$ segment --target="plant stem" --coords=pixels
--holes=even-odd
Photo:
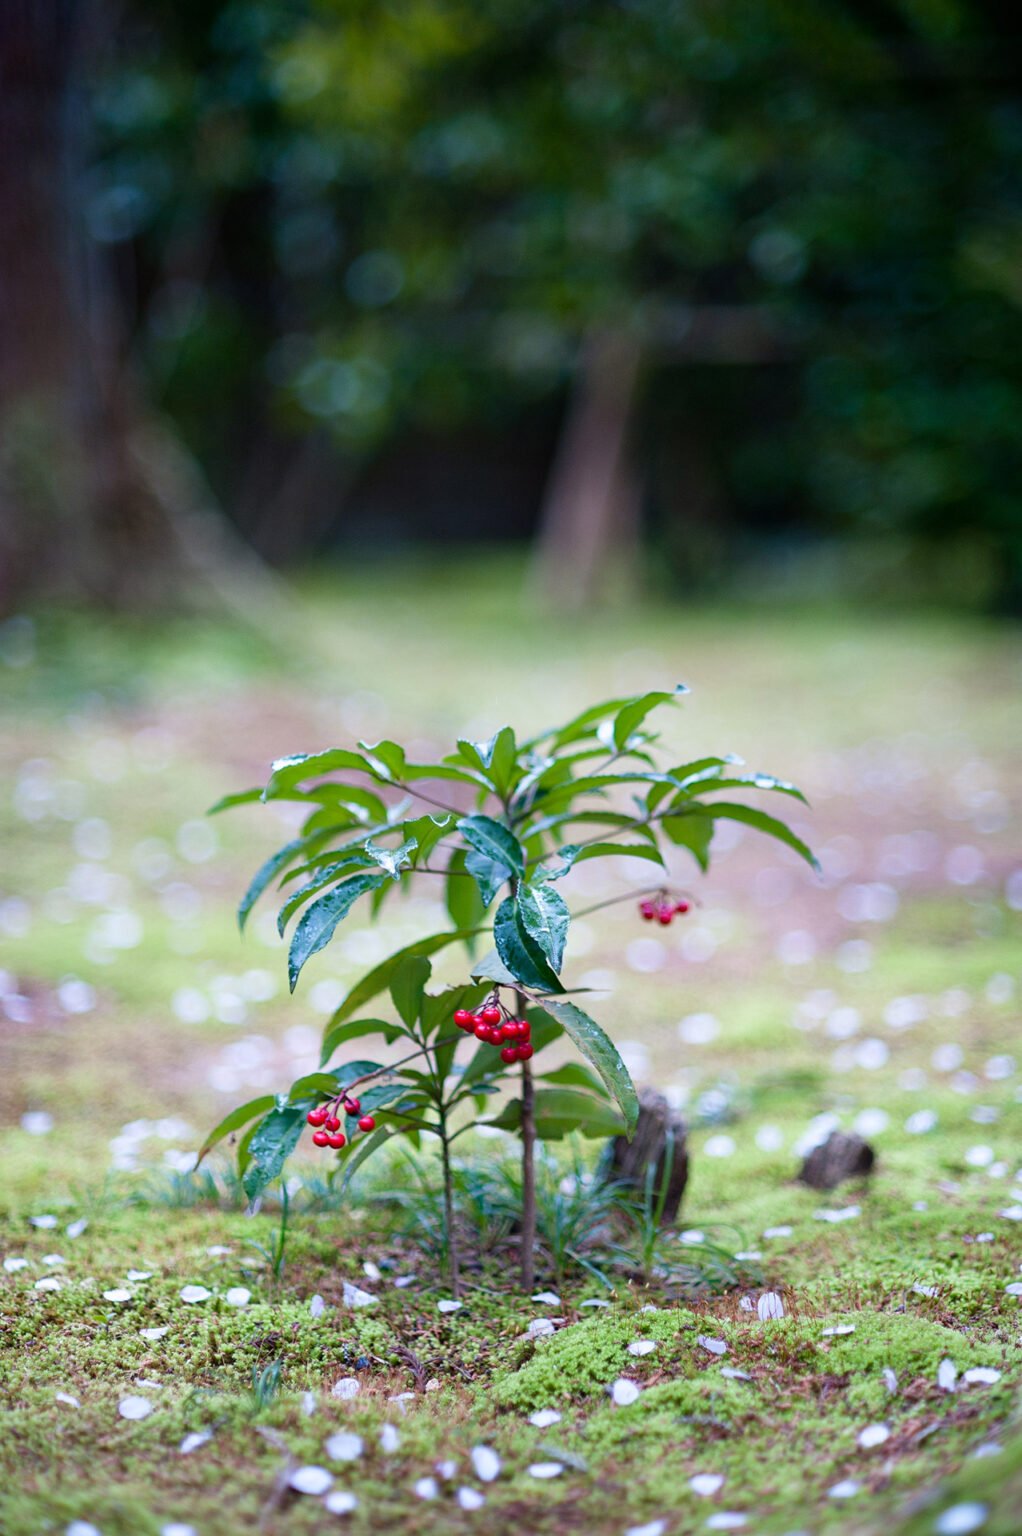
[[[449,1278],[452,1297],[457,1300],[460,1296],[460,1275],[458,1246],[454,1218],[453,1184],[450,1160],[450,1143],[447,1133],[446,1113],[441,1109],[439,1119],[442,1156],[444,1215],[446,1235]]]
[[[521,1281],[523,1292],[531,1294],[534,1284],[534,1254],[536,1229],[535,1157],[534,1153],[536,1136],[535,1124],[534,1085],[530,1061],[521,1062],[522,1085],[521,1139],[522,1143],[522,1203],[520,1244],[521,1266]],[[519,1017],[524,1017],[528,1000],[524,994],[516,991],[516,1006]]]

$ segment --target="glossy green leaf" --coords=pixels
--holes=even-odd
[[[412,862],[412,856],[418,845],[415,838],[408,838],[396,848],[390,849],[377,845],[369,838],[364,845],[366,856],[377,864],[393,879],[399,879],[402,868],[410,866]]]
[[[784,843],[799,855],[815,870],[819,870],[818,862],[809,847],[782,821],[758,809],[738,803],[716,802],[710,805],[698,807],[702,813],[714,819],[727,819],[736,821],[760,831]]]
[[[517,763],[517,749],[514,731],[508,725],[499,730],[482,751],[489,777],[497,794],[503,799],[508,795],[515,782]]]
[[[322,949],[331,939],[336,928],[360,896],[380,885],[388,877],[381,872],[354,875],[319,898],[304,914],[297,926],[290,945],[288,963],[290,988],[293,993],[302,968],[311,956]]]
[[[473,849],[466,854],[464,861],[465,869],[473,878],[476,884],[483,910],[489,907],[502,886],[512,878],[512,872],[507,865]]]
[[[673,691],[652,691],[630,701],[615,716],[613,730],[613,741],[616,748],[621,751],[628,742],[632,734],[652,710],[663,703],[674,702],[689,691],[685,685],[678,684]]]
[[[712,820],[697,808],[690,812],[664,819],[661,824],[664,835],[677,846],[683,846],[691,852],[704,872],[708,869],[713,830]]]
[[[392,1139],[395,1133],[389,1126],[379,1126],[367,1136],[360,1136],[357,1141],[344,1156],[342,1188],[346,1191],[356,1171],[387,1142]]]
[[[263,793],[263,800],[271,799],[282,790],[302,783],[308,779],[344,770],[350,770],[373,775],[370,766],[361,754],[344,749],[329,749],[313,754],[299,754],[279,759],[272,764],[271,776]]]
[[[392,780],[402,780],[405,761],[404,749],[391,740],[382,740],[374,745],[361,741],[357,744],[363,749],[372,767],[379,777]]]
[[[290,1106],[271,1110],[260,1123],[247,1148],[248,1162],[242,1181],[245,1192],[250,1201],[254,1201],[271,1182],[280,1175],[286,1161],[296,1147],[306,1123],[306,1111],[303,1107]]]
[[[537,1136],[542,1140],[554,1140],[572,1132],[591,1137],[608,1137],[620,1134],[625,1129],[623,1118],[606,1099],[568,1088],[555,1088],[549,1090],[537,1089],[534,1096],[534,1117]],[[520,1131],[522,1106],[520,1098],[514,1098],[504,1105],[499,1116],[482,1124],[508,1131]]]
[[[485,915],[485,910],[476,881],[467,871],[467,850],[459,848],[452,853],[448,863],[445,884],[445,902],[452,922],[460,931],[475,931],[480,927]]]
[[[307,848],[309,842],[304,836],[286,844],[267,859],[260,867],[253,878],[237,910],[238,927],[243,931],[249,913],[261,894],[274,879],[296,856]]]
[[[261,1095],[231,1111],[207,1136],[199,1151],[196,1166],[202,1161],[211,1149],[227,1136],[273,1108],[276,1102],[274,1095]]]
[[[727,767],[742,766],[743,760],[735,755],[727,754],[723,756],[709,756],[672,767],[663,782],[657,784],[649,792],[646,802],[648,811],[652,812],[675,790],[689,787],[705,776],[713,776]]]
[[[549,885],[541,884],[519,887],[516,899],[520,923],[526,933],[538,946],[555,972],[559,972],[562,966],[564,950],[570,919],[569,909],[560,894]]]
[[[525,929],[514,897],[509,896],[498,906],[494,920],[494,941],[500,960],[514,979],[525,986],[555,993],[563,990],[540,945]]]
[[[453,831],[456,819],[453,815],[442,813],[438,815],[429,814],[407,821],[404,825],[404,832],[409,839],[414,839],[416,846],[414,862],[418,867],[427,862],[430,854],[446,833]]]
[[[210,816],[219,814],[228,809],[242,805],[261,801],[263,797],[263,788],[256,787],[248,790],[230,793],[220,798],[205,813]]]
[[[537,1081],[551,1085],[578,1088],[603,1096],[607,1093],[604,1085],[597,1075],[581,1062],[571,1061],[549,1071],[535,1073]]]
[[[515,874],[520,875],[524,872],[525,864],[524,852],[518,839],[508,827],[490,817],[482,815],[474,815],[459,819],[457,826],[465,842],[477,851],[496,862],[504,865]]]
[[[638,1101],[632,1080],[614,1044],[600,1026],[575,1004],[568,1001],[545,998],[537,1001],[537,1005],[552,1016],[564,1029],[585,1059],[593,1066],[612,1096],[621,1108],[629,1136],[633,1133],[638,1115]]]
[[[347,1021],[337,1024],[330,1023],[325,1029],[321,1046],[320,1065],[325,1066],[339,1047],[353,1039],[381,1035],[388,1044],[405,1035],[405,1031],[398,1025],[391,1022],[374,1018],[362,1018]]]
[[[691,797],[735,788],[749,788],[788,795],[804,804],[808,803],[804,794],[793,784],[770,775],[758,773],[753,774],[722,777],[710,775],[694,784],[686,792]]]
[[[496,948],[491,948],[478,960],[473,962],[471,973],[473,977],[507,986],[516,986],[517,979],[503,962]]]
[[[324,867],[313,879],[292,893],[278,911],[277,922],[278,933],[282,936],[290,919],[313,895],[333,884],[356,868],[365,868],[366,860],[362,851],[358,853],[350,855]]]
[[[406,764],[402,776],[403,782],[408,783],[430,779],[454,781],[468,784],[478,787],[485,784],[485,778],[481,774],[450,764]]]

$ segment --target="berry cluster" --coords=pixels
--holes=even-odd
[[[377,1121],[370,1115],[361,1115],[360,1101],[343,1092],[336,1100],[310,1110],[307,1116],[307,1123],[314,1128],[312,1140],[317,1147],[339,1150],[346,1145],[347,1137],[342,1131],[340,1115],[341,1109],[350,1119],[357,1119],[357,1130],[364,1132],[374,1131]]]
[[[459,1009],[454,1012],[453,1019],[456,1026],[482,1042],[501,1047],[500,1056],[505,1065],[532,1058],[534,1048],[530,1041],[531,1027],[528,1020],[514,1018],[501,1003],[496,991],[478,1011]]]
[[[686,914],[690,909],[690,902],[683,898],[676,900],[666,892],[661,891],[651,898],[647,898],[639,902],[639,910],[643,918],[648,921],[657,920],[661,925],[668,926],[676,914]]]

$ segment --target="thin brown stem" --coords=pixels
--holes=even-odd
[[[460,1273],[459,1254],[454,1212],[453,1183],[450,1159],[450,1141],[447,1132],[445,1112],[440,1110],[440,1133],[442,1157],[444,1215],[449,1279],[452,1297],[457,1300],[460,1295]]]
[[[522,1087],[521,1132],[522,1148],[522,1205],[520,1239],[521,1281],[523,1292],[530,1294],[534,1285],[535,1242],[536,1237],[535,1146],[536,1138],[534,1084],[530,1062],[526,1060],[521,1063]],[[520,1017],[524,1017],[528,999],[522,992],[516,992],[516,1007]]]

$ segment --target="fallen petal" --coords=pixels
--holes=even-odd
[[[150,1400],[142,1396],[128,1395],[118,1403],[118,1412],[120,1416],[128,1420],[141,1420],[152,1414],[154,1406]]]
[[[325,1443],[324,1449],[329,1458],[336,1461],[355,1461],[363,1455],[364,1443],[361,1435],[348,1431],[340,1431],[329,1437]]]
[[[640,1395],[641,1389],[637,1383],[626,1378],[619,1378],[611,1385],[610,1392],[612,1400],[617,1406],[628,1406],[634,1403]]]
[[[481,1481],[489,1483],[495,1480],[499,1475],[502,1463],[498,1454],[489,1446],[481,1445],[473,1448],[470,1454],[470,1459],[476,1475]]]
[[[712,1497],[723,1487],[725,1479],[723,1475],[717,1474],[706,1473],[693,1475],[689,1480],[689,1486],[693,1492],[702,1497]]]
[[[327,1469],[314,1465],[305,1465],[294,1470],[289,1479],[289,1486],[297,1492],[314,1496],[321,1496],[329,1490],[333,1482],[333,1475]]]
[[[350,1400],[357,1396],[360,1390],[360,1381],[354,1377],[342,1377],[331,1387],[331,1396],[344,1400]]]
[[[551,1479],[558,1476],[564,1469],[562,1463],[549,1461],[530,1464],[527,1469],[527,1473],[534,1478],[542,1480]]]
[[[212,1293],[206,1287],[199,1285],[187,1285],[179,1291],[180,1299],[188,1304],[196,1304],[204,1302],[209,1299]]]
[[[536,1427],[545,1428],[561,1421],[561,1413],[551,1409],[540,1409],[529,1415],[529,1422]]]
[[[352,1492],[341,1490],[337,1490],[329,1493],[324,1500],[324,1506],[330,1513],[341,1515],[353,1512],[358,1506],[358,1499]]]

